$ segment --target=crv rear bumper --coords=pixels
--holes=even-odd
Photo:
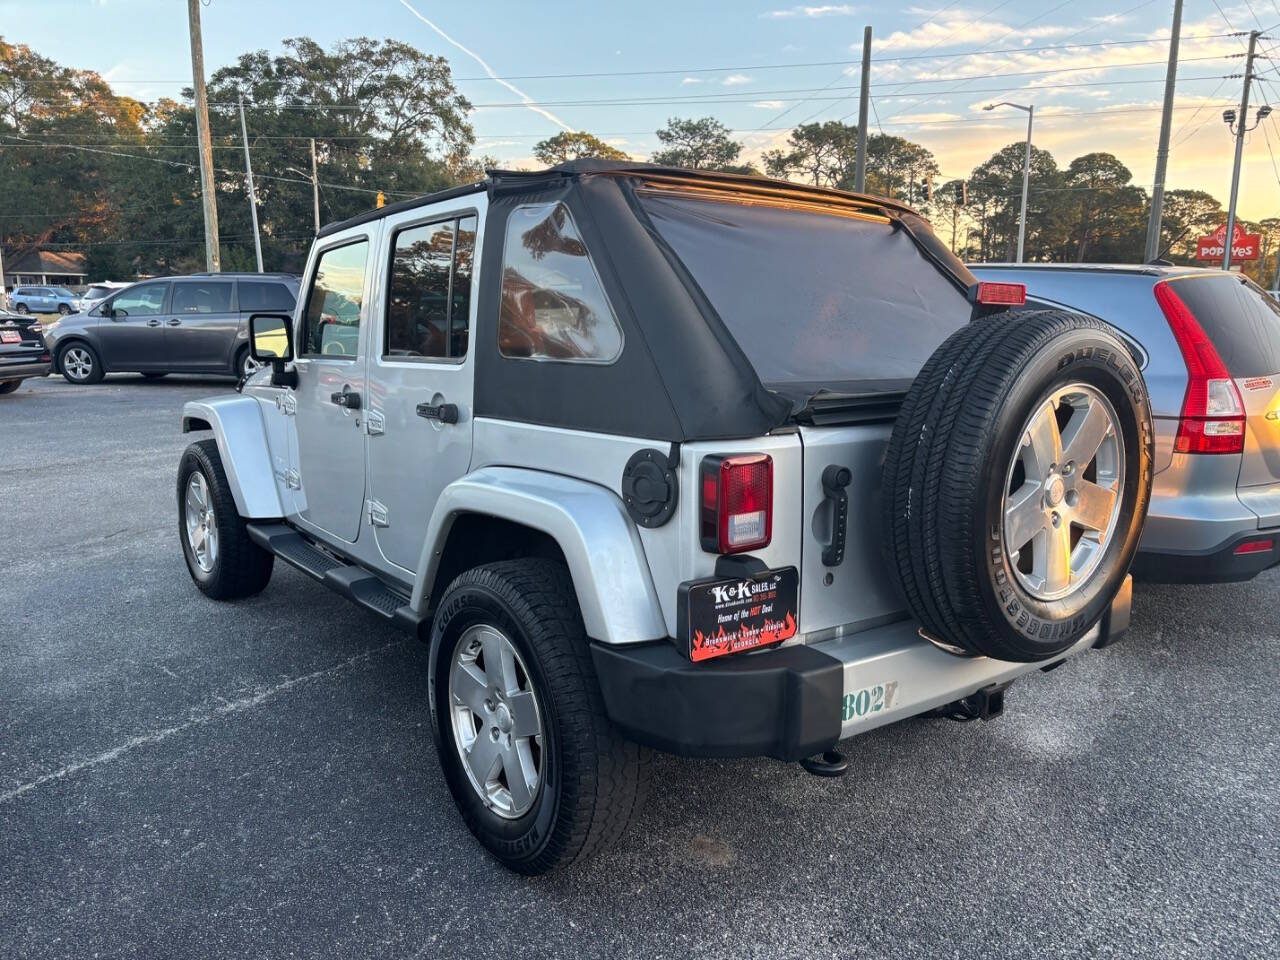
[[[1280,528],[1267,529],[1253,529],[1230,538],[1225,542],[1208,550],[1180,552],[1168,551],[1139,551],[1133,565],[1133,575],[1143,581],[1161,583],[1218,583],[1247,581],[1264,571],[1280,563]],[[1269,549],[1237,554],[1236,550],[1243,545],[1269,540],[1273,542]]]
[[[963,658],[946,653],[919,636],[915,622],[907,620],[829,640],[694,664],[667,641],[621,646],[592,644],[593,659],[609,716],[625,735],[639,742],[675,754],[702,757],[768,756],[791,762],[827,749],[843,739],[960,699],[993,684],[1001,684],[1095,646],[1103,646],[1117,639],[1128,626],[1129,580],[1103,621],[1072,648],[1050,661],[1017,664],[983,657]]]

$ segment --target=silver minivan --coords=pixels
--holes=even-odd
[[[1242,274],[1202,268],[1158,265],[994,264],[970,266],[980,280],[1022,283],[1027,286],[1028,306],[1067,307],[1107,321],[1128,337],[1138,353],[1150,394],[1156,435],[1156,468],[1151,508],[1133,571],[1145,579],[1172,582],[1243,581],[1280,562],[1280,305]]]

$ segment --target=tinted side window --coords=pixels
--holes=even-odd
[[[171,312],[179,314],[210,314],[231,312],[232,283],[226,282],[202,281],[200,282],[182,282],[175,284]]]
[[[359,338],[368,244],[367,239],[328,250],[321,254],[308,296],[304,319],[304,354],[355,357],[359,351]]]
[[[473,216],[458,220],[454,260],[450,315],[451,356],[463,356],[467,353],[469,338],[469,321],[477,223],[477,218]]]
[[[450,357],[450,288],[456,223],[452,220],[414,227],[397,233],[391,269],[387,315],[387,334],[386,355],[396,357]]]
[[[1213,343],[1232,376],[1238,378],[1280,374],[1280,306],[1250,281],[1229,274],[1190,277],[1170,282],[1170,288],[1184,301]]]
[[[559,203],[522,205],[511,212],[506,228],[498,336],[500,353],[505,357],[566,360],[581,362],[609,362],[618,356],[622,346],[622,333],[582,239],[567,207]]]
[[[295,305],[295,298],[286,285],[278,282],[248,281],[241,280],[237,282],[238,292],[238,309],[243,312],[292,312]]]
[[[132,287],[115,298],[111,303],[112,310],[130,317],[140,317],[157,315],[162,312],[168,283],[151,283]]]

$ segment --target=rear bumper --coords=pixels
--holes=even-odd
[[[50,373],[51,367],[50,360],[35,362],[6,362],[0,361],[0,381],[9,381],[17,379],[24,379],[44,377]]]
[[[1245,533],[1236,534],[1223,543],[1205,550],[1191,551],[1139,551],[1133,565],[1133,575],[1139,580],[1158,583],[1219,583],[1248,581],[1264,571],[1280,563],[1280,528],[1264,529],[1254,528]],[[1240,545],[1268,539],[1273,542],[1269,549],[1237,554]]]
[[[908,620],[809,645],[799,645],[694,664],[667,641],[622,646],[592,644],[593,659],[609,716],[625,735],[638,742],[675,754],[700,757],[768,756],[790,762],[829,749],[840,740],[966,697],[992,684],[1004,683],[1093,647],[1113,642],[1127,629],[1130,592],[1126,583],[1107,617],[1077,644],[1053,660],[1036,663],[1013,663],[981,657],[963,658],[943,652],[918,635],[916,623]]]

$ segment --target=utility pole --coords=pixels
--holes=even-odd
[[[869,79],[871,56],[872,27],[868,24],[864,29],[864,36],[861,67],[861,76],[854,190],[860,193],[865,192],[865,183],[869,97]]]
[[[1229,270],[1231,263],[1231,251],[1234,235],[1238,191],[1244,141],[1247,125],[1247,116],[1252,70],[1259,31],[1250,31],[1240,109],[1238,116],[1234,162],[1229,201],[1229,208],[1224,240],[1223,271]]]
[[[1163,197],[1171,130],[1172,112],[1174,103],[1183,0],[1175,0],[1164,97],[1148,228],[1144,253],[1144,262],[1151,262],[1158,258],[1162,215]]]
[[[313,199],[314,227],[317,236],[321,228],[320,217],[320,210],[317,163],[315,144],[315,139],[311,137],[310,142],[311,176],[313,189]]]
[[[1276,266],[1271,287],[1271,292],[1276,299],[1280,299],[1280,242],[1277,246]],[[0,277],[2,277],[2,271],[0,271]]]
[[[238,94],[238,99],[240,123],[242,130],[242,139],[244,152],[248,194],[249,198],[254,239],[257,268],[258,273],[263,273],[263,263],[256,206],[257,204],[253,178],[242,94]]]
[[[201,185],[206,253],[206,267],[209,272],[220,272],[220,257],[219,238],[207,96],[205,81],[199,8],[201,0],[188,0],[189,25]]]

